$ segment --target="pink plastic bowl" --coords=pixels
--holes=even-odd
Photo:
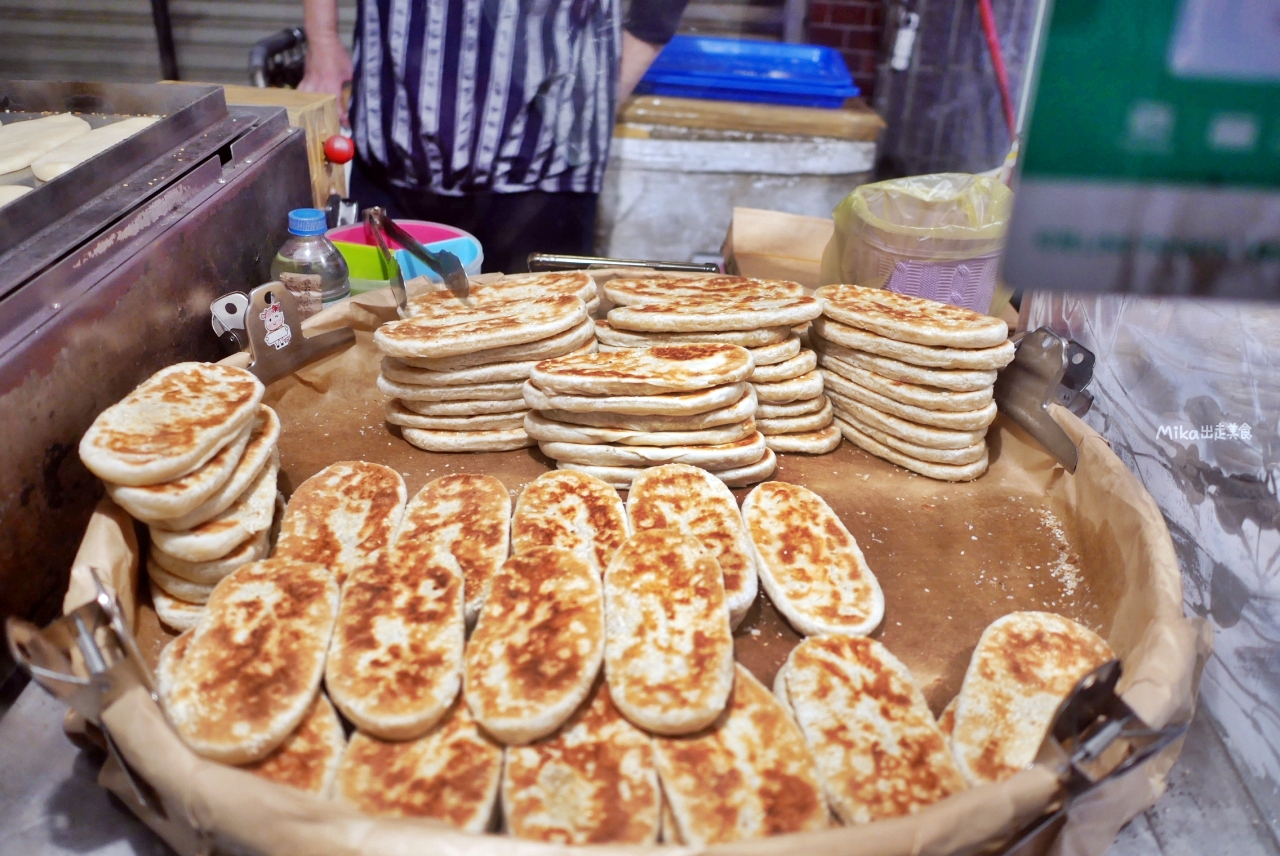
[[[463,237],[473,237],[466,231],[447,225],[433,222],[410,220],[395,220],[401,226],[423,245],[440,241]],[[371,235],[367,235],[363,223],[329,230],[326,235],[330,240],[370,246],[375,244]],[[401,245],[389,239],[390,249],[399,249]]]

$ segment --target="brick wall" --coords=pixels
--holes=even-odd
[[[811,43],[830,46],[840,49],[858,86],[862,89],[862,97],[869,101],[873,91],[876,67],[884,25],[885,0],[811,0],[808,39]]]

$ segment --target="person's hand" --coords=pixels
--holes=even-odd
[[[638,38],[624,29],[622,33],[618,81],[618,103],[619,107],[630,97],[634,89],[664,46],[651,44]]]
[[[349,54],[339,41],[326,39],[311,42],[308,47],[304,76],[298,87],[299,91],[314,92],[333,95],[337,100],[340,120],[343,126],[349,126],[348,107],[344,94],[344,86],[351,81],[353,76],[353,65]]]

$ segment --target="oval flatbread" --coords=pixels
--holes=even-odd
[[[807,454],[826,454],[832,452],[840,445],[842,438],[839,428],[832,424],[824,428],[812,431],[769,435],[764,439],[771,450],[780,453]]]
[[[480,414],[472,416],[426,416],[413,411],[397,400],[392,400],[386,404],[385,417],[389,424],[435,431],[481,431],[513,429],[523,427],[525,416],[531,411],[523,409],[508,413]]]
[[[536,442],[526,434],[522,425],[516,428],[467,431],[444,431],[407,427],[402,427],[401,433],[406,442],[425,451],[454,453],[465,452],[507,451],[530,447]]]
[[[638,415],[608,412],[576,411],[547,409],[538,411],[539,415],[549,420],[576,425],[645,432],[702,430],[750,420],[758,408],[754,389],[747,383],[745,391],[737,401],[726,406],[700,413],[684,415]]]
[[[748,418],[739,423],[692,431],[660,431],[650,432],[622,429],[602,428],[559,422],[549,419],[534,411],[529,411],[524,420],[524,427],[529,436],[540,441],[585,444],[617,443],[622,445],[651,446],[718,445],[736,442],[755,433],[756,428],[754,421]]]
[[[721,569],[697,541],[672,530],[650,530],[634,534],[615,555],[604,575],[606,626],[604,662],[606,677],[614,703],[632,723],[657,734],[688,734],[710,725],[726,706],[734,678],[733,644]]]
[[[915,366],[889,358],[850,349],[820,338],[814,343],[819,355],[820,365],[830,368],[832,363],[844,363],[874,373],[891,381],[897,381],[958,392],[981,391],[992,387],[997,377],[996,370],[958,370]]]
[[[607,484],[587,474],[569,470],[546,472],[526,486],[517,501],[511,527],[512,553],[520,553],[535,547],[550,546],[569,550],[585,560],[601,575],[614,554],[631,534],[630,525],[623,503],[616,490]]]
[[[760,431],[767,436],[775,435],[817,431],[829,426],[833,418],[833,412],[829,401],[825,396],[821,399],[825,405],[816,411],[792,417],[757,420]]]
[[[961,771],[973,783],[997,782],[1009,777],[1033,762],[1057,709],[1081,678],[1115,656],[1106,642],[1090,630],[1065,617],[1045,612],[1014,612],[996,620],[984,630],[973,653],[957,702],[950,746]]]
[[[428,357],[419,358],[404,356],[397,358],[407,366],[440,371],[449,371],[519,361],[534,361],[561,356],[583,348],[592,349],[594,345],[594,323],[590,318],[586,318],[567,331],[539,340],[522,344],[493,348],[445,357],[432,358]]]
[[[818,773],[802,734],[773,695],[739,664],[728,708],[710,729],[687,737],[655,737],[654,744],[659,773],[680,842],[700,846],[786,833],[827,829],[829,822],[828,811]]]
[[[277,492],[278,463],[272,458],[238,500],[226,510],[209,521],[189,530],[175,532],[157,528],[149,529],[153,547],[169,555],[190,562],[207,562],[225,556],[254,535],[270,528],[273,519]]]
[[[249,371],[219,364],[188,362],[171,366],[157,372],[121,400],[98,415],[81,440],[78,451],[86,467],[103,480],[131,486],[149,485],[172,481],[207,463],[221,448],[231,442],[256,415],[265,387]]]
[[[194,528],[212,519],[228,509],[238,500],[269,464],[279,465],[279,453],[277,445],[281,430],[281,423],[275,411],[265,405],[260,408],[260,416],[234,469],[220,488],[200,505],[183,516],[143,521],[156,528],[175,531]]]
[[[947,370],[999,370],[1011,362],[1016,352],[1013,343],[1007,340],[991,348],[953,348],[921,345],[886,337],[841,323],[831,318],[821,317],[813,321],[813,331],[819,337],[857,351],[920,367],[930,367]]]
[[[450,417],[473,416],[527,412],[530,406],[521,398],[507,400],[477,401],[453,401],[435,402],[406,400],[398,402],[404,409],[424,416],[441,417]]]
[[[303,721],[281,745],[264,759],[240,767],[261,778],[321,796],[329,797],[347,741],[341,722],[331,703],[323,693],[319,693]]]
[[[643,305],[681,300],[740,301],[774,297],[802,296],[806,293],[800,284],[788,281],[756,279],[730,275],[720,275],[707,277],[667,278],[638,278],[618,277],[607,282],[603,287],[605,296],[619,306]]]
[[[928,410],[914,405],[904,404],[872,391],[829,369],[822,369],[822,373],[827,391],[859,402],[883,414],[887,414],[920,425],[956,431],[967,431],[984,430],[993,422],[998,412],[995,402],[990,400],[985,406],[971,411],[959,412],[944,410]]]
[[[923,476],[937,480],[953,482],[970,481],[979,477],[985,473],[990,463],[985,441],[980,441],[981,455],[974,461],[964,464],[937,463],[912,457],[886,445],[865,434],[838,414],[835,421],[844,437],[864,451]]]
[[[703,469],[681,463],[647,468],[633,479],[628,497],[627,508],[633,530],[637,532],[651,530],[675,530],[697,541],[718,564],[722,572],[726,601],[732,627],[738,625],[755,599],[758,589],[755,556],[734,496],[723,482]]]
[[[757,462],[739,467],[722,470],[707,470],[713,475],[729,487],[742,487],[762,481],[773,474],[777,467],[777,459],[772,451],[766,448],[764,456]],[[574,470],[590,474],[618,489],[629,489],[637,475],[644,471],[647,467],[603,467],[563,462],[557,462],[557,468]]]
[[[263,759],[292,733],[308,713],[319,688],[339,598],[338,586],[329,570],[315,564],[273,559],[247,564],[224,579],[214,591],[204,613],[172,667],[159,667],[159,691],[168,719],[186,743],[201,756],[226,763],[239,764]]]
[[[684,463],[696,466],[726,469],[742,466],[758,461],[766,448],[763,436],[758,431],[740,440],[722,445],[661,447],[653,446],[594,445],[557,442],[539,442],[539,449],[553,460],[601,466],[651,466],[670,463]]]
[[[865,635],[876,629],[884,616],[884,595],[853,536],[821,497],[798,485],[774,481],[759,485],[743,501],[742,515],[755,552],[761,581],[778,611],[803,635],[826,633]]]
[[[334,797],[373,817],[412,817],[437,819],[465,832],[484,833],[493,817],[501,776],[503,748],[481,730],[460,698],[436,727],[418,739],[404,741],[384,741],[358,731],[351,738],[340,764],[334,791]]]
[[[800,353],[802,345],[799,335],[792,334],[785,340],[776,344],[750,348],[754,362],[757,367],[776,364],[792,359]]]
[[[471,285],[466,301],[459,300],[443,284],[428,280],[429,292],[416,295],[408,300],[405,315],[410,316],[426,311],[432,311],[442,304],[462,308],[478,304],[535,298],[550,295],[564,295],[575,296],[587,303],[597,300],[599,296],[594,280],[586,271],[537,273],[516,277],[506,277],[498,281]]]
[[[626,720],[615,708],[604,680],[597,680],[592,695],[554,735],[526,746],[511,746],[506,749],[502,786],[502,803],[508,832],[517,838],[575,845],[619,843],[651,844],[656,841],[660,826],[661,791],[655,767],[652,738]]]
[[[982,442],[988,429],[966,430],[955,430],[922,425],[885,413],[832,389],[827,392],[838,420],[843,413],[851,413],[860,421],[912,443],[942,449],[963,449]]]
[[[960,392],[925,386],[890,379],[834,358],[826,358],[823,362],[825,368],[855,384],[866,391],[897,402],[905,407],[936,411],[971,412],[992,406],[993,396],[993,387],[986,387],[980,390]]]
[[[432,386],[414,385],[395,382],[380,374],[376,381],[378,389],[386,395],[395,397],[403,401],[422,401],[435,402],[458,401],[513,400],[521,398],[522,380],[452,386]]]
[[[495,576],[466,649],[464,681],[464,698],[474,717],[488,732],[507,744],[525,744],[551,734],[563,724],[589,694],[600,668],[604,643],[604,610],[599,572],[577,554],[557,547],[535,547],[511,557]]]
[[[754,370],[748,349],[733,345],[711,344],[691,344],[666,346],[563,357],[538,363],[531,371],[530,381],[547,393],[575,395],[638,395],[694,391],[745,380]]]
[[[813,370],[794,378],[771,383],[753,382],[760,403],[783,404],[799,400],[811,399],[822,394],[824,390],[824,376],[817,370]]]
[[[523,398],[528,407],[537,410],[565,410],[577,412],[602,412],[635,415],[692,415],[718,409],[741,400],[746,393],[749,384],[741,382],[695,391],[645,395],[612,395],[607,397],[583,395],[553,394],[544,392],[530,380],[523,387]]]
[[[754,383],[771,383],[793,379],[812,371],[817,367],[817,357],[813,351],[805,349],[801,351],[795,356],[784,361],[768,365],[757,366],[748,379]]]
[[[759,404],[756,410],[756,416],[758,420],[770,420],[784,418],[790,418],[813,413],[824,409],[830,401],[825,396],[819,395],[811,398],[783,404]]]
[[[632,348],[662,345],[689,344],[710,342],[754,348],[785,342],[794,333],[788,325],[745,330],[711,331],[684,333],[640,332],[615,328],[606,320],[597,320],[595,324],[597,337],[601,345]]]
[[[319,563],[331,569],[341,585],[351,572],[390,544],[405,509],[407,494],[403,480],[398,472],[386,466],[359,461],[342,461],[333,464],[308,479],[298,486],[287,503],[274,552],[274,556]]]
[[[909,815],[968,787],[948,751],[947,742],[909,671],[884,646],[874,640],[844,636],[816,636],[802,641],[791,653],[778,680],[820,771],[829,804],[844,823],[851,825]]]
[[[921,298],[907,296],[883,289],[862,287],[855,285],[827,285],[818,289],[816,296],[822,303],[822,314],[839,322],[892,339],[921,345],[971,349],[995,347],[1008,340],[1008,326],[1003,320],[960,307]]]
[[[922,462],[953,465],[973,464],[986,454],[985,440],[980,440],[972,446],[958,449],[938,449],[917,445],[889,434],[859,420],[855,415],[847,411],[840,414],[841,422],[883,445],[907,457]]]
[[[573,295],[550,295],[538,298],[480,303],[471,307],[461,306],[454,300],[420,308],[418,313],[408,318],[384,324],[374,332],[374,343],[387,355],[398,357],[435,358],[454,356],[539,341],[575,327],[588,318],[584,303]]]
[[[607,314],[611,327],[627,330],[659,332],[704,332],[747,330],[766,327],[793,326],[812,320],[821,314],[823,308],[816,298],[803,295],[741,300],[693,298],[679,299],[652,304],[616,307]]]
[[[149,553],[149,567],[153,580],[166,590],[177,596],[194,602],[203,603],[219,581],[233,571],[250,562],[265,558],[269,547],[269,530],[265,529],[248,538],[224,556],[208,561],[192,562],[169,555],[153,545]],[[184,590],[193,596],[184,597]]]

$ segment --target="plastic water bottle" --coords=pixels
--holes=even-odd
[[[325,235],[327,227],[325,213],[312,207],[292,210],[288,216],[289,237],[279,250],[272,262],[270,270],[271,278],[282,282],[297,301],[300,313],[304,318],[316,313],[322,308],[348,296],[350,292],[349,270],[345,260],[337,248]]]

